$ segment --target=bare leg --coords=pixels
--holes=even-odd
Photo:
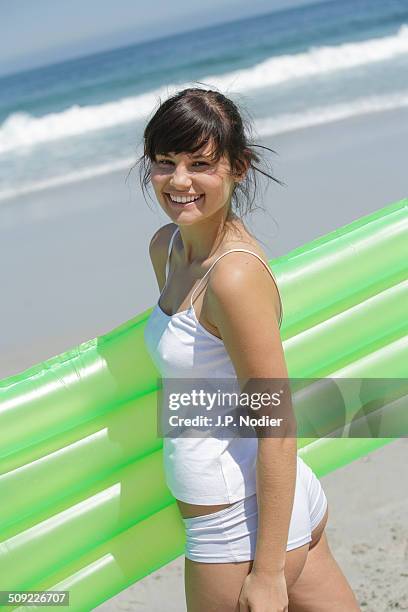
[[[336,612],[360,612],[360,608],[351,588],[331,552],[325,531],[317,544],[309,550],[305,566],[297,581],[288,591],[289,603],[289,612]]]
[[[199,563],[185,558],[185,593],[188,612],[239,612],[238,601],[244,579],[251,570],[253,562],[221,563]],[[302,570],[305,565],[308,552],[309,543],[286,553],[285,574],[287,584],[294,584],[296,580],[301,574]]]

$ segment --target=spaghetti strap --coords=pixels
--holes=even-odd
[[[208,270],[201,279],[193,291],[190,298],[190,308],[194,309],[193,308],[193,296],[198,288],[202,283],[207,275],[219,260],[225,255],[231,252],[235,252],[237,251],[241,252],[245,252],[253,255],[258,258],[268,271],[271,275],[277,289],[279,298],[280,306],[280,310],[279,327],[280,329],[283,317],[283,307],[280,293],[278,285],[274,275],[268,264],[258,255],[254,252],[247,249],[241,248],[235,248],[227,251],[219,256],[213,263]]]
[[[165,283],[164,285],[161,293],[162,293],[167,284],[168,275],[169,271],[169,264],[170,256],[174,240],[176,234],[179,230],[178,226],[173,233],[169,242],[166,264],[165,273]]]

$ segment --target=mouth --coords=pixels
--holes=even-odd
[[[165,193],[165,197],[167,201],[172,207],[177,209],[193,207],[194,206],[201,204],[204,199],[204,194],[203,194],[197,199],[191,202],[184,203],[180,202],[176,202],[171,199],[169,195],[170,194]]]

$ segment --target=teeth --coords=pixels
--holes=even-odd
[[[197,200],[202,196],[199,196],[192,198],[181,196],[174,196],[170,194],[169,195],[170,199],[175,202],[184,204],[192,202]]]

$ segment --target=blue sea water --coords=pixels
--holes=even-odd
[[[259,138],[357,115],[408,106],[408,1],[403,0],[332,0],[257,16],[137,44],[0,78],[0,200],[6,198],[108,172],[117,168],[129,168],[140,153],[144,126],[160,102],[176,91],[194,85],[215,87],[230,97],[250,114]]]

